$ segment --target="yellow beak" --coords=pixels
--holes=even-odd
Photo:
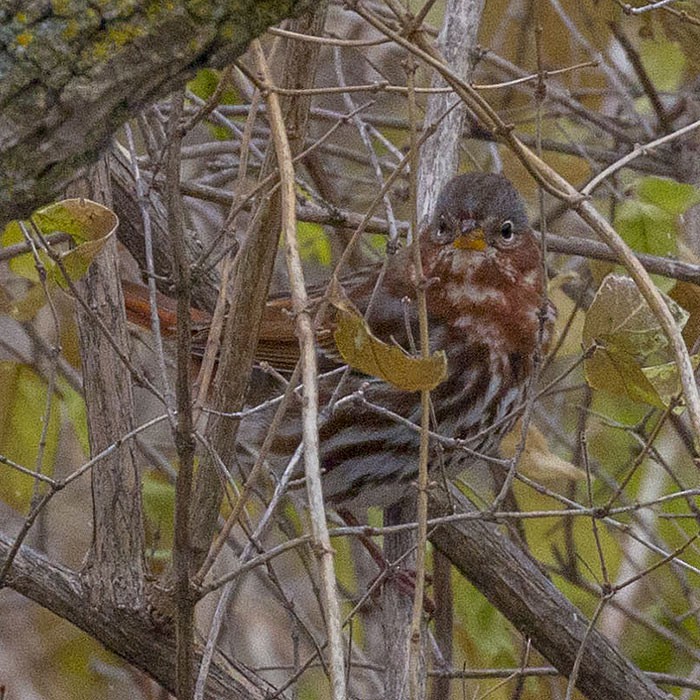
[[[465,235],[461,235],[456,238],[453,243],[453,247],[460,249],[466,249],[478,251],[483,251],[487,248],[487,244],[484,232],[482,228],[476,228]]]

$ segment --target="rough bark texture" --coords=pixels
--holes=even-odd
[[[56,3],[45,0],[17,0],[4,3],[0,12],[0,225],[10,219],[26,217],[37,206],[50,202],[87,165],[94,162],[118,127],[148,104],[182,84],[203,66],[221,67],[243,53],[250,41],[273,23],[309,8],[310,0],[256,0],[198,1],[94,3],[84,0]]]
[[[412,595],[407,595],[405,588],[390,580],[383,588],[381,600],[382,608],[382,621],[385,639],[384,699],[389,700],[397,700],[408,698],[410,693],[409,677],[410,671],[409,637],[411,632],[412,608]],[[384,538],[384,556],[388,562],[402,561],[397,571],[406,575],[416,571],[416,536],[413,530],[395,532]],[[384,518],[385,525],[394,525],[409,522],[415,522],[417,515],[415,499],[407,497],[385,511]],[[426,660],[425,627],[423,625],[420,654],[414,662],[419,670],[419,675],[424,685],[426,681]],[[425,697],[424,686],[420,696]]]
[[[93,540],[84,571],[90,583],[90,593],[93,603],[135,607],[143,606],[145,569],[144,554],[144,536],[141,503],[140,480],[132,441],[128,441],[104,459],[91,472],[93,504]],[[84,392],[88,421],[90,448],[92,457],[122,439],[134,427],[132,382],[129,372],[91,314],[79,306],[78,317]],[[119,348],[129,347],[118,265],[116,242],[113,237],[90,266],[86,278],[78,285],[92,313],[99,316]],[[75,183],[72,194],[89,197],[106,206],[112,206],[106,165],[104,160],[95,170],[90,182]]]
[[[568,676],[583,645],[583,654],[575,686],[590,700],[662,700],[670,697],[647,678],[594,628],[584,643],[589,621],[547,578],[528,555],[493,523],[482,519],[475,519],[437,528],[431,533],[430,540],[475,587],[525,636],[531,639],[533,646],[564,675]],[[433,501],[430,516],[437,517],[452,511],[446,500],[440,503]],[[454,490],[460,512],[475,512],[475,507]]]
[[[108,649],[151,676],[170,692],[174,692],[175,672],[175,640],[171,630],[156,626],[145,614],[115,606],[106,601],[99,606],[88,604],[88,593],[81,578],[72,571],[48,561],[27,547],[23,547],[15,559],[7,579],[8,586],[96,638]],[[230,662],[223,666],[216,663],[211,666],[205,696],[205,700],[262,700],[265,696],[265,684]],[[0,566],[4,561],[10,548],[10,543],[0,535]]]

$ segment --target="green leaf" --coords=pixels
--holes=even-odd
[[[145,512],[151,519],[170,526],[173,522],[174,508],[174,485],[171,483],[159,472],[151,470],[145,474],[143,482],[143,495]]]
[[[306,261],[314,261],[328,268],[332,261],[332,255],[330,243],[321,225],[313,223],[299,221],[297,224],[297,237],[302,259]]]
[[[149,537],[151,548],[156,547],[161,553],[169,552],[172,546],[173,538],[174,509],[175,495],[174,485],[168,481],[164,475],[154,470],[150,470],[143,475],[142,494],[144,513],[148,527]]]
[[[659,177],[651,176],[639,179],[634,186],[634,196],[623,202],[617,209],[614,222],[615,227],[623,238],[635,251],[663,257],[676,256],[678,252],[679,216],[696,204],[700,203],[700,191],[694,186]],[[656,284],[663,292],[671,291],[675,281],[660,275],[651,275]]]
[[[93,638],[65,624],[57,627],[55,619],[44,620],[42,629],[45,629],[43,642],[47,645],[47,652],[42,659],[42,671],[55,680],[54,690],[56,697],[103,697],[113,691],[118,684],[115,680],[123,673],[122,663],[119,658],[112,654]]]
[[[680,86],[684,71],[686,59],[682,48],[679,43],[665,40],[651,39],[641,41],[640,53],[643,64],[657,91],[675,92]]]
[[[210,68],[205,68],[198,70],[196,75],[187,85],[188,89],[197,96],[205,101],[212,97],[219,86],[221,71]],[[236,104],[240,103],[240,98],[238,92],[230,82],[218,97],[218,104]],[[226,140],[230,138],[231,134],[230,128],[220,124],[213,124],[207,121],[207,126],[216,139],[221,140]]]
[[[510,624],[498,610],[492,606],[476,588],[467,584],[464,579],[455,572],[453,576],[455,625],[455,644],[462,656],[473,659],[478,663],[488,665],[498,660],[503,666],[515,662],[512,631]]]
[[[0,394],[4,397],[0,404],[0,453],[24,467],[32,470],[36,469],[41,435],[47,415],[47,386],[45,381],[28,365],[3,360],[0,364]],[[34,487],[34,479],[8,466],[0,464],[0,499],[17,510],[27,510]],[[42,472],[47,475],[52,475],[60,428],[60,411],[53,405],[48,417],[43,457]]]
[[[64,415],[68,420],[72,426],[79,444],[83,452],[86,456],[90,454],[86,408],[84,398],[80,392],[75,391],[64,379],[59,378],[57,387],[60,393]]]
[[[618,348],[612,344],[596,348],[592,357],[586,360],[585,367],[585,374],[586,380],[591,388],[598,389],[612,395],[626,397],[638,403],[643,403],[662,409],[668,405],[655,389],[632,355]]]
[[[651,310],[632,279],[623,275],[610,274],[603,281],[587,313],[583,331],[583,342],[587,347],[595,342],[604,345],[611,344],[633,356],[640,366],[664,363],[672,358],[669,343],[660,323]],[[666,303],[678,327],[682,328],[687,320],[689,313],[664,294]]]
[[[618,208],[615,219],[615,227],[628,244],[636,251],[661,256],[675,255],[677,251],[677,226],[675,217],[663,209],[653,204],[635,199],[624,201]]]
[[[670,344],[660,324],[633,281],[627,277],[611,274],[604,279],[587,313],[583,331],[583,341],[586,346],[596,346],[594,353],[585,363],[585,377],[590,386],[616,396],[624,396],[634,401],[662,408],[667,407],[680,393],[680,380]],[[669,297],[663,296],[679,329],[683,329],[689,314]],[[698,365],[698,357],[693,357],[694,364]]]
[[[60,256],[65,275],[56,262],[42,252],[42,259],[47,270],[48,279],[62,286],[66,286],[65,274],[73,281],[80,279],[87,271],[88,267],[113,234],[118,224],[118,218],[111,210],[95,202],[85,199],[69,199],[46,207],[33,215],[32,221],[44,235],[56,232],[62,232],[70,234],[76,246]]]
[[[9,262],[9,267],[12,272],[19,276],[30,280],[34,282],[38,282],[39,278],[33,256],[30,252],[14,257]],[[3,247],[8,247],[26,241],[19,221],[12,221],[7,224],[0,237],[1,242]]]
[[[211,68],[205,68],[198,70],[194,78],[188,82],[187,86],[189,90],[200,98],[206,100],[212,96],[218,85],[219,81],[218,71]]]
[[[110,209],[86,199],[69,199],[42,208],[32,215],[30,222],[9,222],[2,234],[2,245],[10,245],[25,240],[22,231],[22,225],[30,236],[37,231],[43,236],[61,232],[69,235],[73,241],[74,247],[59,255],[60,265],[42,249],[38,250],[39,263],[45,269],[46,283],[49,291],[56,286],[67,287],[66,275],[73,282],[84,276],[89,266],[116,230],[118,219]],[[32,318],[45,302],[44,289],[41,285],[35,258],[32,253],[26,253],[11,260],[10,265],[13,272],[34,282],[22,297],[11,299],[5,294],[0,300],[0,311],[12,315],[15,319],[24,321]]]
[[[221,71],[210,68],[203,68],[198,70],[194,78],[188,82],[187,87],[193,93],[204,100],[209,99],[214,93],[219,86]],[[238,93],[233,84],[229,82],[219,99],[219,103],[230,104],[235,104],[239,99]]]
[[[670,362],[665,364],[643,367],[641,369],[646,378],[653,387],[656,393],[662,400],[664,406],[668,406],[673,398],[678,398],[682,389],[679,370],[675,362]],[[700,356],[696,354],[691,356],[691,361],[694,369],[696,369],[700,363]]]
[[[639,179],[636,187],[636,191],[640,199],[661,209],[671,215],[678,216],[684,213],[691,207],[700,204],[700,189],[690,184],[682,183],[666,178],[650,176]]]

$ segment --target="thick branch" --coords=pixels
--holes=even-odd
[[[587,632],[588,620],[548,579],[525,552],[500,531],[497,524],[483,520],[465,520],[448,527],[439,527],[431,533],[430,540],[474,586],[524,635],[532,640],[533,646],[564,675],[570,674]],[[661,700],[669,697],[647,678],[596,630],[592,630],[586,640],[576,686],[589,700]],[[445,498],[441,504],[433,500],[430,516],[434,518],[452,511]],[[455,494],[461,510],[474,512],[474,507],[463,497]]]
[[[61,4],[61,12],[48,0],[21,0],[0,11],[0,23],[3,27],[0,45],[0,225],[10,219],[26,217],[33,209],[54,199],[82,168],[94,161],[118,127],[148,104],[183,84],[201,66],[223,67],[244,52],[249,42],[272,24],[310,7],[309,0],[229,0],[225,2],[111,3],[102,15],[98,4],[84,0]]]
[[[99,641],[108,649],[151,676],[170,692],[175,690],[175,638],[168,630],[155,626],[151,620],[123,607],[113,605],[106,601],[98,607],[88,604],[89,593],[80,577],[73,571],[49,562],[27,547],[23,547],[15,558],[6,582],[9,587],[78,627]],[[210,670],[205,698],[209,700],[261,700],[265,695],[262,682],[245,677],[242,671],[234,668],[230,663],[224,667],[213,664]],[[0,535],[0,567],[4,561],[10,548],[10,542]]]
[[[421,150],[418,190],[418,222],[431,213],[440,191],[447,181],[457,173],[459,161],[459,146],[465,123],[466,111],[464,104],[455,105],[460,99],[452,93],[430,95],[428,101],[425,120],[425,124],[438,123],[436,131],[426,142]],[[447,4],[443,25],[437,42],[447,65],[468,83],[471,79],[472,69],[472,53],[475,49],[478,31],[484,6],[483,0],[452,0]],[[439,74],[434,73],[433,87],[442,87],[446,84]]]
[[[231,295],[232,301],[225,328],[219,367],[216,378],[214,407],[224,412],[239,410],[243,404],[256,349],[260,322],[266,301],[280,234],[280,221],[279,196],[266,194],[269,204],[266,212],[254,221],[236,258],[236,273]],[[215,464],[209,460],[204,460],[197,474],[192,512],[192,535],[197,565],[203,563],[214,532],[223,494],[223,486]],[[285,55],[284,84],[298,86],[313,85],[318,61],[318,51],[309,52],[303,47],[292,45]],[[215,450],[225,465],[232,463],[236,445],[237,421],[229,417],[212,416],[208,424],[207,431]],[[309,97],[295,97],[283,100],[284,122],[297,136],[293,144],[294,148],[301,149],[305,139]],[[267,176],[275,166],[274,150],[270,149],[262,168],[261,179]]]
[[[129,441],[106,458],[100,468],[91,471],[93,510],[93,539],[84,574],[89,577],[94,603],[101,606],[107,601],[115,605],[137,608],[143,606],[145,572],[143,523],[139,474],[133,448],[133,442]],[[96,455],[131,431],[134,425],[134,409],[131,376],[91,314],[80,306],[78,312],[84,393],[87,413],[91,454]],[[90,267],[87,276],[79,285],[88,307],[101,317],[105,326],[119,347],[128,348],[128,337],[119,275],[116,242],[112,239]],[[95,170],[90,182],[78,182],[74,187],[75,194],[92,198],[106,205],[110,205],[109,180],[106,163],[102,162]]]

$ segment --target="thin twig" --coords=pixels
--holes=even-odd
[[[304,456],[314,547],[321,572],[321,584],[329,653],[329,664],[332,698],[336,700],[346,700],[345,670],[339,608],[333,563],[333,554],[326,524],[320,473],[320,450],[318,428],[318,394],[314,328],[309,310],[296,234],[296,205],[294,171],[291,152],[277,95],[267,91],[266,98],[270,123],[280,173],[282,206],[282,225],[285,242],[285,253],[302,359],[302,379],[304,398],[302,413]],[[252,43],[251,48],[257,70],[262,77],[266,87],[272,84],[266,58],[258,40]]]
[[[277,27],[271,27],[266,31],[275,36],[279,36],[296,40],[322,44],[328,46],[356,47],[365,47],[381,45],[390,42],[385,38],[370,40],[355,40],[341,39],[334,37],[323,37],[295,32]]]
[[[627,36],[618,22],[610,22],[609,25],[614,36],[622,47],[636,74],[649,100],[656,115],[659,125],[664,133],[668,133],[672,131],[672,122],[657,90],[643,63],[639,53]]]
[[[696,129],[700,128],[700,119],[661,137],[643,145],[637,146],[629,153],[610,165],[590,180],[588,184],[581,189],[581,194],[588,197],[602,182],[627,165],[635,159],[643,155],[647,155],[652,149],[674,140]]]
[[[610,597],[611,596],[604,596],[601,599],[589,623],[580,645],[570,674],[566,693],[565,700],[572,700],[580,668],[584,655],[585,647],[598,619]]]
[[[349,93],[345,90],[343,97],[346,108],[349,112],[356,114],[351,118],[362,140],[365,147],[376,177],[378,186],[382,188],[384,184],[382,172],[377,155],[370,140],[368,127],[357,113],[356,107]],[[384,195],[384,206],[390,231],[390,240],[396,243],[398,240],[398,231],[396,224],[392,205],[388,195]],[[334,51],[334,64],[339,84],[341,88],[345,88],[345,79],[339,50],[337,47]]]
[[[20,255],[32,252],[34,245],[32,241],[25,241],[6,246],[0,247],[0,262],[8,261]],[[44,236],[46,243],[51,246],[67,242],[72,241],[72,236],[66,233],[58,232]]]
[[[153,341],[155,345],[155,352],[166,402],[165,407],[170,417],[170,423],[174,426],[174,419],[172,412],[173,395],[166,364],[165,354],[160,327],[160,320],[158,312],[153,243],[150,209],[147,205],[146,195],[139,165],[131,127],[128,123],[125,127],[125,131],[129,153],[129,164],[131,168],[143,230],[144,249],[149,297],[151,329],[153,333]]]
[[[175,580],[174,588],[176,611],[176,686],[178,700],[191,700],[194,690],[194,611],[195,603],[190,579],[192,563],[190,535],[190,505],[192,498],[195,441],[193,435],[192,392],[190,373],[192,331],[190,313],[191,286],[189,262],[185,244],[184,220],[180,190],[180,162],[179,151],[183,132],[180,123],[183,107],[183,93],[179,92],[172,97],[166,171],[168,220],[174,255],[174,281],[177,294],[177,374],[176,393],[177,419],[175,437],[179,466],[175,492],[175,511],[173,561]]]
[[[431,408],[429,390],[424,388],[421,392],[421,423],[418,470],[417,519],[418,527],[417,534],[415,564],[416,573],[409,639],[409,696],[414,700],[419,700],[425,693],[425,682],[421,674],[422,664],[420,663],[423,631],[423,614],[427,537],[429,436]],[[419,151],[417,133],[414,127],[410,132],[410,152],[411,156],[410,179],[411,230],[413,231],[412,256],[416,278],[416,300],[418,315],[421,358],[426,359],[430,358],[430,343],[427,306],[420,245],[421,239],[418,233],[418,204],[417,200]],[[417,108],[415,94],[411,89],[415,79],[415,64],[411,57],[407,66],[408,102],[409,123],[414,124],[417,120]]]

